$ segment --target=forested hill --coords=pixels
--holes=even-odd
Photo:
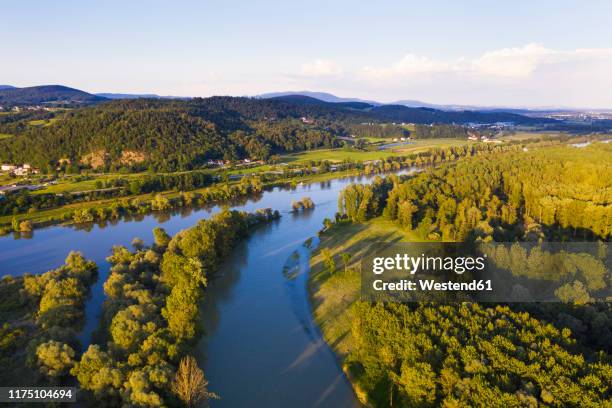
[[[0,141],[0,158],[1,162],[28,163],[46,169],[56,166],[59,161],[91,166],[103,170],[127,167],[168,171],[197,167],[210,159],[236,159],[246,157],[264,159],[275,153],[298,151],[322,147],[331,147],[336,143],[333,135],[344,134],[343,129],[326,119],[329,109],[305,108],[280,101],[260,101],[243,98],[214,97],[206,99],[193,99],[188,101],[170,100],[120,100],[85,108],[67,111],[57,115],[45,126],[29,126],[14,122],[5,124],[1,131],[17,133],[14,137]],[[299,117],[316,112],[319,119],[315,124],[304,124]]]
[[[300,95],[267,99],[228,97],[195,98],[188,100],[141,99],[135,100],[118,100],[56,114],[45,126],[30,126],[27,117],[17,121],[11,119],[11,114],[0,121],[0,132],[15,135],[0,142],[0,160],[13,163],[30,163],[38,167],[47,168],[66,158],[73,164],[88,165],[102,170],[122,167],[145,168],[167,171],[197,167],[210,159],[232,159],[245,158],[266,159],[273,154],[335,146],[338,142],[334,136],[346,136],[351,125],[364,122],[390,122],[443,123],[461,119],[465,121],[514,121],[520,123],[534,123],[536,119],[510,114],[486,114],[471,112],[446,112],[397,106],[377,107],[360,102],[330,103]]]
[[[22,106],[51,104],[56,105],[83,105],[101,102],[106,100],[106,98],[90,94],[80,90],[59,85],[45,85],[21,88],[6,86],[0,86],[0,106]]]

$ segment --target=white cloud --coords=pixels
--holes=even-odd
[[[315,61],[308,63],[304,64],[301,71],[302,75],[307,76],[317,77],[324,76],[338,76],[342,75],[344,71],[340,65],[330,60],[316,59]]]
[[[452,64],[442,61],[436,61],[424,56],[418,56],[411,54],[407,54],[399,61],[388,67],[373,67],[367,66],[362,69],[363,74],[367,77],[377,78],[378,79],[399,76],[407,76],[449,71],[453,69]]]
[[[460,76],[522,79],[531,77],[537,69],[541,69],[549,65],[561,65],[571,63],[581,63],[604,62],[612,64],[612,48],[588,49],[578,49],[567,51],[553,50],[536,43],[531,43],[521,47],[507,48],[485,52],[481,55],[473,59],[463,58],[448,61],[431,59],[427,57],[408,54],[397,62],[387,67],[374,67],[366,66],[360,71],[363,77],[372,79],[415,78],[431,74],[455,74]]]
[[[530,76],[540,64],[550,62],[559,53],[546,48],[539,44],[532,43],[519,48],[508,48],[487,52],[470,62],[467,70],[483,75],[520,78]]]

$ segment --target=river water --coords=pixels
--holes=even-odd
[[[321,229],[324,218],[332,218],[337,210],[338,191],[353,182],[368,182],[366,176],[344,178],[300,186],[294,189],[277,188],[230,208],[248,211],[269,207],[281,211],[281,219],[257,229],[232,252],[232,256],[209,281],[202,312],[205,334],[197,346],[195,353],[210,382],[209,388],[220,395],[222,399],[212,402],[212,407],[353,407],[359,405],[332,352],[324,342],[311,316],[306,284],[310,250],[304,243]],[[152,229],[159,225],[172,235],[219,211],[219,206],[206,209],[185,210],[168,214],[152,214],[133,219],[122,220],[105,226],[94,225],[87,229],[59,226],[34,231],[33,237],[16,239],[10,236],[0,238],[0,276],[8,274],[16,276],[26,273],[41,273],[59,266],[71,250],[78,250],[98,264],[100,273],[86,308],[86,324],[80,335],[81,344],[90,344],[92,333],[97,327],[104,295],[102,286],[108,275],[110,266],[105,260],[114,244],[129,246],[133,238],[140,237],[147,243],[152,243]],[[316,205],[315,209],[295,214],[290,212],[290,202],[306,196],[311,197]]]

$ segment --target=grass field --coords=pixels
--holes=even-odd
[[[364,151],[337,149],[323,149],[307,151],[281,156],[282,161],[293,164],[298,164],[310,161],[314,161],[327,160],[331,162],[338,162],[349,159],[357,161],[363,161],[381,159],[388,157],[416,153],[436,147],[446,147],[464,145],[469,143],[465,140],[461,139],[425,139],[413,141],[411,144],[389,149],[373,151]],[[370,138],[378,141],[383,140],[392,143],[389,139]]]
[[[310,262],[311,269],[308,280],[308,290],[311,301],[314,319],[320,329],[325,342],[333,349],[359,400],[367,407],[367,397],[357,378],[344,363],[344,359],[354,346],[351,331],[355,321],[354,309],[350,306],[360,298],[361,284],[361,261],[363,257],[372,255],[387,245],[399,242],[423,241],[412,232],[404,230],[387,220],[377,218],[364,223],[348,223],[336,224],[321,234],[320,243],[312,255]],[[328,249],[333,254],[336,266],[336,272],[332,274],[323,266],[322,249]],[[341,258],[342,253],[349,253],[351,257],[346,271]]]
[[[350,159],[358,161],[374,160],[396,155],[389,151],[352,151],[340,149],[320,149],[281,156],[281,161],[293,164],[299,164],[311,161],[317,161],[326,160],[332,162],[338,162]]]
[[[443,148],[455,146],[460,146],[469,144],[474,143],[468,141],[464,139],[423,139],[419,140],[415,140],[411,141],[411,144],[403,146],[393,149],[396,153],[394,154],[406,154],[422,152],[431,148]]]
[[[7,139],[12,137],[14,136],[10,134],[0,133],[0,140]]]
[[[515,140],[525,140],[530,139],[547,136],[557,136],[563,134],[560,132],[536,132],[522,131],[518,131],[513,134],[507,136],[503,136],[498,139],[502,140],[506,140],[510,141]]]
[[[360,263],[362,258],[380,250],[382,245],[399,242],[422,241],[414,232],[404,230],[389,221],[379,218],[363,223],[346,223],[336,224],[327,231],[321,234],[321,241],[311,258],[310,263],[311,268],[308,287],[313,309],[314,318],[321,329],[324,339],[334,350],[341,357],[345,356],[351,347],[351,339],[350,332],[352,321],[350,305],[360,297]],[[322,249],[329,249],[333,255],[337,266],[337,271],[332,275],[323,265]],[[350,262],[345,272],[341,257],[341,253],[347,253],[351,255]],[[372,242],[377,242],[376,246],[372,246]]]
[[[93,190],[96,189],[96,180],[105,180],[105,177],[99,177],[93,180],[75,181],[62,181],[57,184],[48,186],[40,190],[36,190],[31,194],[56,193],[54,194],[81,191]]]
[[[32,194],[54,193],[56,194],[61,193],[78,192],[82,191],[95,190],[97,181],[106,181],[120,178],[123,179],[139,179],[147,176],[147,173],[142,172],[140,173],[132,173],[128,174],[120,173],[96,174],[92,179],[77,181],[75,176],[62,179],[57,183],[59,184],[50,185],[42,189],[32,192]],[[171,173],[169,174],[180,174],[181,172]],[[164,173],[155,173],[159,175]]]
[[[11,177],[6,173],[0,173],[0,186],[11,184],[15,181],[15,179]]]
[[[30,121],[27,123],[31,126],[49,126],[54,123],[57,119],[58,118],[50,118],[52,119],[48,119],[34,120]]]

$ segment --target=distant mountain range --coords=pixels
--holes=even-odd
[[[161,96],[154,94],[134,94],[114,93],[96,93],[94,95],[108,99],[137,99],[148,98],[157,99],[161,98]]]
[[[67,105],[74,106],[87,105],[104,101],[108,99],[76,89],[60,85],[48,85],[19,88],[8,85],[2,85],[0,88],[0,106],[17,106],[40,105]]]
[[[139,94],[117,93],[97,93],[94,95],[109,99],[190,99],[190,97],[167,96],[163,96],[155,94]]]
[[[533,124],[552,123],[556,121],[545,118],[540,118],[501,111],[497,112],[471,111],[447,111],[426,107],[410,107],[398,104],[373,105],[367,102],[350,100],[345,102],[328,102],[309,96],[303,95],[290,94],[265,98],[260,97],[254,99],[262,99],[280,101],[296,106],[324,108],[335,112],[340,111],[345,115],[351,116],[353,120],[365,120],[370,119],[391,122],[426,123],[483,123],[512,122],[518,124]]]
[[[289,96],[294,95],[298,95],[305,96],[317,99],[325,102],[336,103],[351,102],[355,102],[366,103],[375,106],[379,106],[384,104],[382,103],[370,100],[366,100],[357,98],[345,98],[336,96],[332,94],[323,92],[301,91],[294,92],[290,91],[286,92],[278,92],[266,93],[255,96],[257,98],[265,99]]]
[[[19,88],[9,85],[0,85],[0,106],[56,105],[84,106],[110,100],[125,99],[174,99],[187,100],[191,97],[162,96],[157,94],[101,93],[94,94],[61,85],[45,85]],[[576,109],[557,107],[527,108],[519,107],[507,107],[460,105],[450,105],[434,104],[416,100],[405,99],[389,103],[382,103],[377,101],[350,97],[340,97],[329,93],[308,91],[288,91],[259,94],[255,96],[256,99],[267,99],[297,96],[303,96],[328,103],[341,104],[346,108],[364,109],[366,104],[371,107],[390,106],[403,106],[411,108],[428,108],[442,111],[453,112],[469,111],[495,113],[511,113],[520,115],[539,116],[545,113],[573,111],[581,111]]]
[[[446,111],[463,111],[496,112],[505,112],[519,114],[540,114],[552,112],[577,111],[581,111],[581,109],[557,106],[543,107],[518,107],[496,106],[486,106],[453,104],[435,104],[416,100],[404,99],[388,103],[383,103],[377,101],[346,97],[339,97],[329,93],[308,91],[287,91],[285,92],[276,92],[260,94],[255,96],[257,98],[270,98],[293,95],[300,95],[315,98],[327,102],[337,103],[346,102],[361,102],[370,104],[374,106],[391,105],[400,105],[413,108],[428,108]],[[610,111],[603,109],[592,109],[592,111]]]

